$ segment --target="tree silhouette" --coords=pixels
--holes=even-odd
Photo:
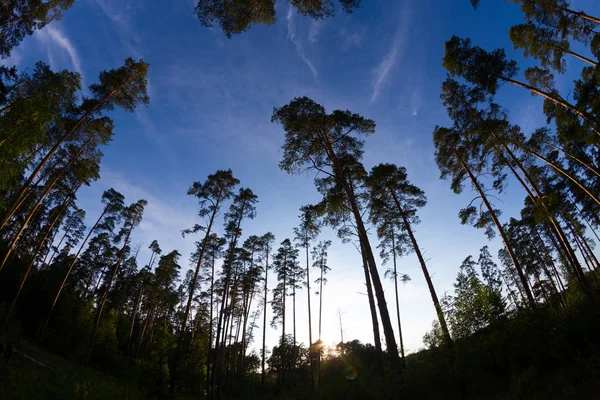
[[[195,14],[203,26],[212,28],[217,22],[228,38],[245,31],[253,24],[260,24],[271,25],[276,21],[275,0],[241,0],[237,1],[217,0],[199,0],[195,9]],[[322,19],[332,17],[335,12],[335,4],[333,0],[289,0],[290,7],[294,7],[298,13],[316,19]],[[359,7],[360,0],[338,0],[343,10],[348,13]]]
[[[356,191],[359,187],[362,167],[359,161],[362,156],[364,142],[353,135],[368,135],[374,133],[375,123],[349,111],[337,110],[330,114],[326,113],[324,108],[307,97],[293,99],[288,105],[274,110],[272,121],[281,124],[286,134],[283,147],[284,153],[280,168],[291,174],[297,174],[306,171],[315,171],[325,176],[316,180],[319,190],[325,196],[328,208],[338,208],[353,216],[360,243],[364,250],[378,305],[386,340],[387,348],[393,360],[398,360],[398,350],[381,282],[358,202]]]
[[[452,343],[443,312],[423,256],[414,234],[412,226],[420,222],[416,214],[418,208],[425,206],[426,198],[423,191],[408,181],[406,171],[403,167],[398,167],[392,164],[379,164],[372,169],[367,182],[371,191],[370,203],[371,219],[378,228],[378,234],[380,238],[391,240],[394,263],[394,277],[396,277],[395,254],[398,249],[401,255],[405,252],[412,251],[416,253],[428,286],[446,343],[450,345]],[[393,231],[390,235],[390,229],[395,229],[402,234],[395,236]],[[398,314],[398,324],[400,319]]]

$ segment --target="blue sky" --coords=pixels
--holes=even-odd
[[[292,235],[300,206],[320,200],[309,176],[288,176],[277,168],[284,132],[269,121],[273,108],[284,105],[295,96],[307,95],[329,109],[349,109],[377,122],[376,134],[366,140],[365,167],[381,162],[392,162],[406,167],[411,181],[425,190],[429,200],[415,233],[425,253],[439,296],[450,290],[461,261],[488,243],[494,255],[499,247],[498,241],[488,242],[483,232],[459,224],[457,213],[471,198],[473,194],[453,195],[447,182],[441,181],[434,160],[431,136],[434,126],[449,123],[438,95],[445,73],[441,65],[444,42],[456,33],[487,49],[506,47],[509,56],[521,61],[508,40],[508,28],[522,20],[518,7],[499,0],[485,1],[476,13],[466,0],[363,1],[363,6],[350,16],[340,13],[334,19],[315,21],[299,16],[282,1],[277,2],[277,21],[272,27],[257,26],[229,40],[217,29],[203,28],[193,14],[194,0],[176,2],[121,0],[78,0],[62,19],[24,41],[10,59],[25,71],[38,60],[45,60],[54,68],[80,71],[85,84],[94,83],[100,71],[119,66],[128,55],[150,62],[149,85],[151,104],[132,113],[114,112],[115,138],[104,151],[101,180],[80,193],[80,206],[87,210],[90,222],[98,216],[101,193],[111,186],[125,194],[129,203],[144,198],[149,201],[144,221],[132,240],[145,248],[156,238],[165,252],[177,248],[183,255],[181,262],[187,268],[194,238],[182,238],[179,232],[197,222],[195,200],[185,194],[192,181],[202,181],[217,169],[230,168],[243,184],[260,196],[256,219],[243,224],[245,236],[273,231],[278,243]],[[321,238],[331,238],[329,282],[325,289],[323,338],[327,344],[340,341],[336,310],[342,309],[345,337],[372,343],[371,325],[360,258],[353,246],[341,244],[327,228]],[[412,276],[412,281],[399,289],[406,350],[417,351],[435,316],[431,300],[414,254],[399,260],[399,270]],[[503,88],[500,98],[514,121],[529,130],[544,123],[540,100],[513,88]],[[518,214],[524,194],[513,184],[496,205],[503,210],[502,221]],[[298,340],[308,342],[305,290],[298,298]],[[592,13],[600,8],[593,0],[579,0],[572,5]],[[386,295],[391,314],[395,316],[393,286],[386,281]],[[560,77],[558,86],[567,92],[573,77]],[[280,333],[269,327],[268,336],[269,348]],[[140,263],[150,256],[145,250],[140,253]],[[382,276],[387,266],[380,266]]]

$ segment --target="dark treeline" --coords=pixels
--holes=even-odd
[[[288,238],[275,238],[271,232],[245,233],[244,226],[256,216],[257,195],[239,181],[231,170],[219,170],[191,184],[187,194],[198,202],[197,224],[182,228],[182,235],[197,239],[185,273],[185,255],[149,242],[150,259],[142,260],[131,238],[144,217],[145,199],[127,199],[113,188],[104,192],[93,220],[77,204],[77,191],[99,179],[102,148],[112,139],[114,124],[109,115],[115,109],[131,111],[148,103],[147,83],[148,63],[130,58],[114,69],[103,71],[83,95],[79,73],[53,70],[41,61],[28,73],[2,64],[0,73],[0,332],[4,353],[0,375],[0,392],[10,390],[17,399],[31,372],[24,340],[63,356],[77,365],[90,366],[134,383],[148,397],[205,396],[209,398],[597,398],[598,388],[600,267],[595,248],[600,236],[600,20],[559,0],[513,0],[523,11],[523,23],[509,29],[510,41],[533,62],[522,74],[502,49],[483,49],[467,38],[452,37],[446,44],[443,65],[447,72],[440,97],[452,122],[434,129],[435,161],[454,193],[473,192],[473,199],[458,212],[460,223],[483,229],[486,236],[503,244],[496,258],[486,246],[462,261],[452,294],[437,292],[419,243],[419,210],[427,205],[426,193],[409,181],[409,171],[396,164],[378,164],[369,169],[361,162],[368,137],[375,133],[375,122],[348,110],[330,111],[306,96],[274,109],[270,120],[281,127],[284,138],[280,168],[290,174],[312,173],[321,201],[300,207],[297,226]],[[343,340],[332,350],[321,342],[323,303],[327,302],[328,242],[321,237],[323,227],[333,228],[342,242],[353,245],[364,274],[374,345]],[[419,264],[437,317],[423,341],[429,349],[406,355],[402,333],[400,291],[410,277],[398,270],[399,257],[411,257]],[[74,1],[11,1],[0,4],[0,55],[4,60],[27,35],[61,17]],[[219,24],[227,36],[241,33],[255,23],[272,24],[275,20],[274,2],[200,0],[195,11],[202,25]],[[547,123],[529,132],[516,125],[496,97],[509,84],[520,88],[522,96],[541,95]],[[358,8],[359,1],[290,1],[300,14],[319,19],[333,16],[337,7],[348,13]],[[509,182],[522,189],[523,207],[519,216],[503,219],[497,203]],[[567,66],[579,73],[568,96],[555,88],[555,76],[567,73]],[[268,325],[280,332],[279,342],[269,350],[265,344]],[[382,283],[391,278],[395,289],[392,305]],[[296,320],[296,310],[306,306],[309,321]],[[309,337],[297,335],[297,327],[309,325]],[[296,301],[302,290],[307,290],[307,305]],[[388,266],[384,275],[379,258]]]

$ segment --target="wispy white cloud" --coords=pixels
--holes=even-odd
[[[379,63],[374,69],[371,84],[372,92],[371,99],[371,103],[376,102],[380,95],[384,84],[388,81],[389,74],[403,56],[406,49],[407,38],[410,26],[410,11],[408,3],[406,3],[401,12],[400,20],[398,24],[399,27],[394,36],[390,47]]]
[[[310,59],[305,55],[301,40],[297,36],[295,32],[295,28],[293,8],[290,3],[288,10],[287,17],[287,21],[288,37],[292,42],[295,46],[297,53],[300,57],[308,66],[316,79],[319,74]]]
[[[382,86],[386,82],[390,72],[397,62],[399,55],[403,54],[405,40],[397,33],[394,38],[391,47],[382,59],[373,72],[371,103],[374,103],[380,95]]]
[[[111,21],[123,44],[131,55],[137,58],[141,58],[141,53],[138,51],[137,46],[140,41],[140,36],[134,30],[129,17],[130,11],[133,6],[130,1],[121,0],[117,1],[113,0],[92,0],[98,7]]]
[[[54,52],[57,48],[66,53],[69,57],[74,70],[80,74],[83,77],[81,60],[78,52],[72,42],[63,31],[53,26],[49,26],[44,29],[36,32],[36,38],[46,45],[48,48],[48,56],[50,63],[53,68],[56,68],[55,61],[56,60]]]

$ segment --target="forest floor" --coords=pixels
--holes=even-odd
[[[93,368],[77,365],[66,359],[27,342],[21,342],[17,351],[11,350],[4,358],[0,357],[0,397],[4,400],[28,400],[33,399],[46,400],[69,400],[73,399],[98,400],[102,399],[125,400],[146,399],[154,397],[143,389],[123,380],[109,375]]]

